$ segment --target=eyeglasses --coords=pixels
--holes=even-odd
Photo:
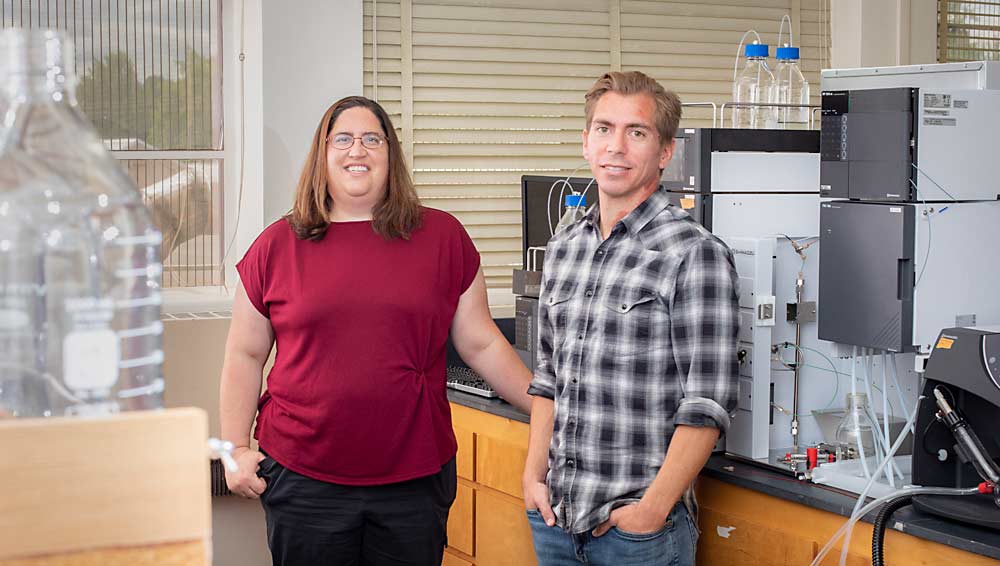
[[[386,141],[385,137],[377,133],[366,133],[361,136],[354,136],[344,133],[340,133],[331,137],[329,141],[334,148],[342,150],[350,149],[354,144],[355,140],[360,140],[362,145],[366,148],[371,149],[379,149]]]

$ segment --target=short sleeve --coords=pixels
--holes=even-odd
[[[462,259],[461,263],[462,267],[462,277],[460,289],[460,293],[464,293],[471,285],[479,272],[481,260],[480,255],[473,241],[464,228],[459,224],[458,229],[460,233],[460,239]]]
[[[235,266],[239,274],[241,282],[251,303],[264,317],[269,318],[269,310],[264,301],[264,294],[267,277],[267,253],[270,246],[265,232],[254,241],[244,256]]]

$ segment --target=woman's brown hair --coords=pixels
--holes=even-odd
[[[350,108],[361,107],[368,109],[379,119],[388,148],[388,172],[386,192],[383,200],[374,207],[372,214],[372,226],[374,231],[386,239],[401,238],[407,240],[420,223],[421,215],[421,205],[415,189],[406,167],[401,145],[388,115],[377,102],[361,96],[349,96],[338,101],[326,110],[317,128],[297,186],[293,208],[285,217],[299,239],[318,240],[323,238],[329,225],[329,214],[333,203],[328,191],[327,156],[328,138],[335,122],[342,112]]]

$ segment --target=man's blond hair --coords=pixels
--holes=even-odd
[[[589,131],[592,122],[594,109],[599,99],[607,92],[613,92],[623,96],[643,94],[649,94],[655,102],[654,120],[656,129],[660,137],[661,144],[668,144],[674,137],[681,117],[682,109],[680,99],[674,92],[666,90],[656,80],[641,72],[636,71],[624,72],[608,72],[595,82],[585,96],[585,105],[586,127]]]

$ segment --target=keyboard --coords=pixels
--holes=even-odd
[[[499,397],[499,394],[487,384],[487,383],[480,375],[470,368],[457,366],[448,366],[446,372],[446,382],[448,387],[457,390],[485,397],[492,398]]]

